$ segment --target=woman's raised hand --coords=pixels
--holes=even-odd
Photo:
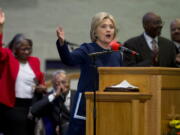
[[[0,25],[3,25],[5,21],[5,14],[1,8],[0,9]]]
[[[64,31],[62,27],[60,26],[58,26],[56,30],[56,33],[58,38],[61,45],[63,45],[65,40]]]

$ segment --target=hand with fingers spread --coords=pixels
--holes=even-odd
[[[62,27],[60,26],[58,26],[56,30],[56,33],[58,38],[61,45],[64,45],[65,38],[64,33],[64,31]]]

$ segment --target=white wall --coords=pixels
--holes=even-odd
[[[170,21],[177,17],[180,17],[180,0],[0,0],[0,5],[4,10],[6,14],[6,23],[4,32],[5,36],[4,40],[6,44],[16,33],[24,33],[32,38],[34,42],[34,48],[33,55],[40,57],[43,63],[42,66],[44,71],[44,59],[59,59],[59,57],[55,45],[56,39],[56,35],[55,30],[58,24],[64,27],[66,38],[71,41],[80,44],[83,42],[89,42],[90,40],[89,36],[90,22],[93,15],[101,11],[105,11],[111,13],[116,19],[120,30],[119,35],[119,41],[124,41],[133,36],[140,34],[143,30],[141,25],[141,21],[142,17],[146,12],[151,11],[155,12],[161,15],[163,20],[165,21],[165,25],[161,34],[169,39],[169,25]]]

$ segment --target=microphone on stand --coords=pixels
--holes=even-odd
[[[66,40],[64,41],[67,45],[68,43],[68,45],[72,52],[75,48],[77,48],[81,45],[79,45],[75,43],[70,42]]]
[[[66,40],[64,42],[71,46],[75,46],[78,47],[81,46],[75,43],[70,42]]]
[[[98,55],[108,54],[114,52],[111,50],[104,50],[106,51],[99,52],[89,53],[88,55],[93,57],[94,56],[100,56]]]
[[[129,49],[125,47],[120,43],[116,41],[112,41],[110,44],[111,50],[116,51],[121,51],[126,53],[130,53],[132,55],[139,55],[139,53],[130,49]]]

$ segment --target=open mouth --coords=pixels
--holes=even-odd
[[[105,34],[106,38],[111,38],[111,34],[106,34],[106,36]]]

